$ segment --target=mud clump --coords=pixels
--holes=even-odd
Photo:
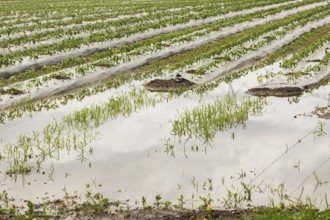
[[[176,78],[168,79],[156,79],[151,81],[145,85],[146,88],[151,91],[163,92],[182,91],[192,89],[196,84],[192,82],[177,75]]]
[[[252,88],[247,91],[247,93],[256,96],[270,96],[283,97],[287,97],[298,96],[302,94],[304,90],[302,88],[296,87],[286,87],[272,88],[258,87],[256,88]]]
[[[313,62],[311,63],[316,62],[321,62],[321,60],[319,59],[314,59],[312,60],[307,60],[307,62]]]
[[[51,78],[58,80],[70,80],[71,78],[72,77],[60,75],[55,75]]]
[[[191,74],[195,74],[196,70],[192,69],[191,70],[187,70],[186,73]]]

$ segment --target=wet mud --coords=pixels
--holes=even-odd
[[[283,87],[273,88],[259,87],[255,87],[257,88],[252,88],[247,91],[247,95],[248,94],[256,96],[270,96],[283,97],[287,97],[298,96],[302,94],[304,90],[302,88],[298,87]]]
[[[145,85],[146,88],[151,91],[164,92],[181,91],[188,90],[194,88],[196,84],[192,82],[177,75],[176,78],[168,79],[156,79],[151,81]]]

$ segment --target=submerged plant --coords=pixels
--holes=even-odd
[[[161,101],[168,96],[156,95],[152,93],[147,93],[143,90],[132,89],[134,90],[120,95],[116,97],[109,98],[107,102],[78,110],[68,115],[60,122],[54,119],[51,123],[44,127],[42,131],[34,131],[30,133],[21,134],[16,143],[9,143],[4,146],[4,152],[3,156],[7,159],[9,166],[8,174],[26,174],[31,172],[32,168],[36,168],[40,170],[41,163],[50,158],[60,159],[60,152],[75,150],[78,154],[78,158],[82,163],[88,159],[85,154],[89,151],[85,148],[94,140],[97,139],[99,134],[95,130],[110,119],[120,116],[126,117],[135,112],[145,107],[152,106]],[[36,166],[33,166],[32,161],[35,161]],[[88,152],[91,154],[92,150]]]
[[[266,103],[265,99],[259,98],[254,99],[247,97],[237,101],[235,97],[231,96],[227,96],[222,99],[220,99],[211,104],[206,104],[196,107],[191,110],[186,109],[177,119],[172,122],[172,131],[173,135],[178,136],[180,140],[184,137],[191,138],[195,138],[200,140],[206,144],[210,144],[210,142],[218,131],[222,131],[240,125],[244,125],[247,121],[250,115],[255,115],[260,114],[263,107]]]

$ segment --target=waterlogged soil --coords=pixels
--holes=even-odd
[[[328,119],[329,121],[330,117],[330,106],[326,106],[328,107],[316,107],[315,110],[308,114],[302,114],[298,116],[306,116],[311,117],[316,116],[322,119]]]
[[[301,88],[297,87],[289,87],[271,88],[266,88],[262,87],[260,88],[252,88],[247,91],[247,93],[256,96],[260,96],[264,97],[269,96],[285,97],[300,96],[303,92],[303,90]]]
[[[157,213],[153,211],[135,210],[136,207],[143,207],[141,200],[145,196],[147,205],[154,205],[156,195],[161,195],[161,202],[169,201],[176,206],[180,197],[186,208],[195,210],[203,204],[202,199],[212,198],[212,205],[215,210],[222,210],[228,198],[228,192],[241,192],[242,188],[240,183],[253,181],[261,187],[253,192],[251,200],[254,206],[269,204],[269,198],[274,198],[274,203],[278,205],[279,198],[266,190],[271,184],[276,190],[284,182],[285,194],[294,198],[299,198],[303,186],[304,192],[302,198],[323,199],[325,194],[330,191],[329,176],[330,163],[329,156],[329,125],[327,120],[321,119],[314,115],[310,117],[293,117],[298,115],[314,111],[316,106],[324,107],[328,105],[329,85],[318,88],[309,93],[304,93],[299,97],[284,98],[274,97],[266,97],[267,104],[263,108],[261,114],[252,116],[241,125],[216,132],[210,143],[206,144],[201,140],[186,137],[180,141],[172,133],[172,122],[183,114],[185,109],[190,109],[206,104],[210,104],[229,95],[234,95],[238,100],[245,97],[248,89],[257,84],[254,72],[230,83],[222,83],[212,90],[201,95],[191,92],[175,98],[165,100],[161,102],[133,112],[129,115],[122,115],[108,121],[96,129],[98,134],[97,139],[82,149],[56,152],[54,158],[45,160],[38,171],[34,163],[31,173],[9,176],[4,174],[8,169],[8,164],[1,160],[1,188],[7,192],[9,196],[15,198],[11,203],[26,205],[27,199],[36,203],[62,198],[67,195],[75,195],[83,199],[86,192],[101,193],[105,198],[127,204],[133,215],[157,219],[172,219],[187,215],[202,216],[206,212],[167,210]],[[33,130],[41,130],[54,119],[59,120],[73,110],[77,110],[89,105],[100,104],[116,94],[112,91],[90,97],[82,101],[77,100],[57,109],[30,114],[1,126],[0,133],[2,146],[7,143],[14,143],[20,133],[29,133]],[[314,135],[314,129],[318,126],[320,121],[325,124],[323,128],[326,134],[320,136]],[[226,215],[230,218],[230,211],[212,211],[214,215]],[[171,152],[166,146],[167,140],[175,146]],[[115,216],[108,214],[100,217],[113,218],[120,216],[117,211]],[[244,211],[232,216],[249,214]],[[318,181],[312,173],[317,173]],[[158,96],[158,92],[151,95]],[[233,184],[236,188],[231,188]]]
[[[170,208],[160,208],[154,207],[137,209],[129,210],[103,210],[98,213],[94,213],[92,207],[85,206],[80,209],[73,208],[72,206],[70,210],[63,210],[54,215],[50,214],[45,214],[41,211],[34,210],[33,219],[37,220],[45,219],[45,215],[47,219],[66,219],[89,220],[93,219],[116,220],[121,220],[125,219],[130,220],[146,219],[151,220],[170,220],[174,219],[179,220],[184,220],[189,219],[193,220],[212,219],[224,219],[228,220],[247,219],[254,219],[257,213],[264,208],[252,209],[243,209],[221,210],[193,210]],[[1,219],[5,220],[8,219],[17,219],[17,215],[5,214],[0,214]]]
[[[146,88],[151,91],[163,92],[180,91],[188,90],[193,88],[195,84],[195,83],[183,78],[179,78],[180,76],[175,77],[177,78],[171,79],[156,79],[151,81],[145,85]]]

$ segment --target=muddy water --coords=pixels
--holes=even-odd
[[[19,202],[25,199],[42,202],[41,198],[63,198],[64,190],[71,194],[85,195],[86,191],[99,192],[111,199],[130,200],[129,204],[134,205],[135,200],[141,201],[142,196],[147,197],[147,203],[152,204],[156,195],[161,194],[163,199],[176,203],[181,193],[187,201],[187,206],[196,208],[196,204],[201,201],[198,197],[210,194],[215,201],[214,206],[221,206],[218,200],[226,196],[225,188],[221,186],[221,177],[225,177],[226,185],[230,188],[231,183],[239,184],[238,173],[246,170],[247,176],[244,181],[248,182],[262,172],[256,181],[256,185],[263,181],[276,187],[282,182],[287,189],[286,194],[298,197],[300,193],[300,183],[305,188],[304,195],[320,199],[330,190],[329,183],[318,186],[313,173],[314,169],[322,181],[329,181],[330,158],[329,123],[314,116],[303,116],[304,112],[308,114],[318,106],[327,106],[330,86],[321,87],[310,94],[304,94],[298,103],[290,103],[287,98],[267,98],[268,105],[264,107],[262,116],[251,117],[245,125],[217,133],[209,147],[199,143],[199,152],[192,152],[190,144],[183,145],[175,142],[175,156],[165,153],[164,138],[175,139],[171,134],[171,123],[185,107],[190,108],[224,97],[230,90],[230,85],[222,83],[214,90],[201,96],[193,94],[164,102],[132,114],[128,117],[119,117],[104,124],[97,130],[100,134],[98,140],[87,146],[84,153],[84,161],[78,152],[62,152],[59,160],[49,160],[45,162],[40,173],[33,172],[28,176],[13,178],[4,175],[6,167],[5,160],[1,161],[1,190],[5,190]],[[104,100],[111,95],[104,93],[78,105],[76,103],[53,111],[34,114],[30,120],[22,119],[8,123],[9,129],[0,129],[0,135],[4,144],[15,139],[14,130],[26,131],[27,127],[37,129],[51,121],[52,116],[59,119],[71,109],[78,109],[93,100]],[[238,97],[244,96],[248,88],[256,84],[254,75],[250,74],[235,81],[231,86],[233,91],[237,92]],[[269,190],[265,193],[253,193],[253,205],[267,205],[269,201]],[[324,129],[328,135],[316,137],[312,134],[303,139],[304,136],[318,125],[318,121],[326,122]],[[209,191],[208,179],[212,179],[213,190]],[[198,202],[191,203],[192,193]],[[290,149],[300,138],[302,142]]]

